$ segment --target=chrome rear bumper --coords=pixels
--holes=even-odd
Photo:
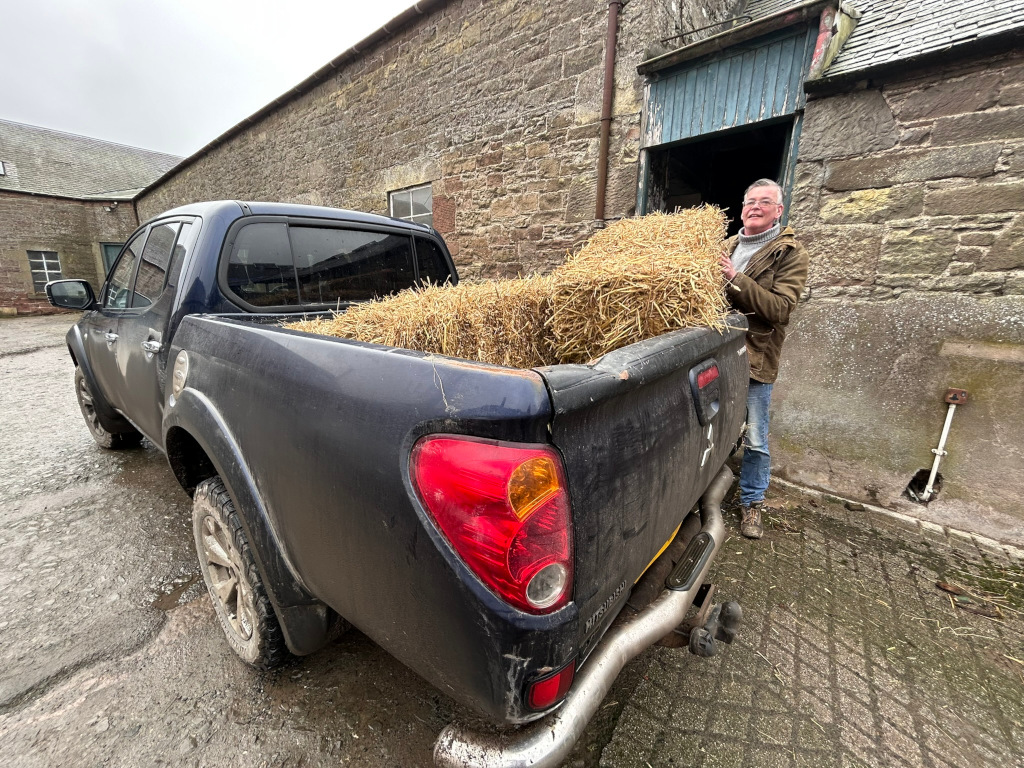
[[[562,705],[549,716],[513,732],[495,734],[475,732],[452,723],[442,731],[434,747],[434,763],[440,768],[545,768],[559,765],[570,752],[604,699],[622,668],[633,658],[671,632],[683,621],[725,537],[725,529],[721,512],[721,504],[732,483],[733,473],[724,466],[702,497],[700,502],[701,532],[711,536],[710,552],[694,561],[696,565],[692,573],[674,574],[686,589],[667,589],[648,607],[626,621],[613,625],[591,654]]]

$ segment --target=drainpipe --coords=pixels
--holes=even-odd
[[[612,117],[612,103],[614,88],[614,75],[617,40],[617,25],[619,12],[627,0],[610,0],[606,44],[602,110],[597,182],[595,219],[602,222],[605,217],[605,200],[607,183],[610,130]]]

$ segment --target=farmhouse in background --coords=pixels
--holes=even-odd
[[[0,314],[33,314],[52,311],[42,290],[47,281],[63,277],[86,278],[98,289],[109,266],[127,237],[139,225],[132,198],[142,189],[174,166],[182,158],[33,126],[0,120]]]

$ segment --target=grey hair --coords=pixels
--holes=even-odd
[[[753,188],[767,187],[772,188],[776,191],[776,196],[780,205],[784,199],[784,192],[780,185],[772,179],[762,178],[752,183],[744,192],[744,200]]]

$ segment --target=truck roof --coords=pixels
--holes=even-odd
[[[185,214],[203,216],[226,214],[233,218],[249,215],[270,215],[291,216],[338,220],[357,223],[396,226],[415,231],[428,232],[432,229],[424,225],[396,218],[369,213],[321,206],[271,202],[252,202],[223,200],[192,203],[163,212],[149,220],[168,216]]]

